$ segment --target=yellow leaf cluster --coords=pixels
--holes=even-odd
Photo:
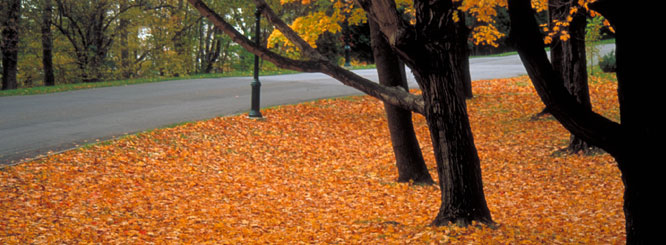
[[[479,226],[465,228],[428,226],[438,210],[440,191],[436,186],[415,186],[395,182],[397,175],[383,104],[375,99],[365,96],[315,101],[263,110],[265,121],[247,120],[244,115],[217,118],[147,132],[5,168],[0,173],[0,244],[57,244],[68,243],[121,244],[332,244],[621,244],[625,242],[622,200],[623,189],[619,171],[608,154],[589,156],[577,155],[554,156],[552,152],[568,144],[569,133],[553,119],[529,120],[544,108],[527,77],[509,79],[474,81],[475,98],[468,101],[468,110],[481,162],[486,197],[494,219],[500,225],[495,229]],[[617,83],[593,77],[589,86],[595,112],[618,119]],[[436,168],[425,120],[421,115],[414,115],[414,125],[432,175],[436,176]]]
[[[472,34],[472,39],[475,45],[483,44],[484,45],[490,45],[495,47],[499,46],[498,45],[497,41],[506,34],[502,33],[493,25],[487,24],[489,25],[482,25],[474,27]]]
[[[307,5],[311,3],[313,1],[309,0],[280,0],[280,4],[284,5],[285,4],[301,1],[299,2],[303,5]]]
[[[319,11],[306,16],[296,18],[290,27],[299,34],[300,37],[304,39],[307,43],[316,48],[316,42],[320,35],[326,32],[337,33],[342,29],[339,23],[341,15],[328,16],[324,11]],[[279,30],[275,29],[268,38],[268,47],[271,48],[281,44],[287,47],[292,47],[294,46]]]

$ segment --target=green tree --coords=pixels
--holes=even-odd
[[[76,60],[82,82],[97,82],[107,77],[109,68],[107,61],[109,51],[115,39],[121,29],[118,24],[118,19],[122,14],[131,9],[137,7],[141,6],[145,3],[139,0],[120,4],[114,1],[101,0],[97,1],[84,1],[56,0],[57,8],[57,12],[54,24],[58,29],[69,41],[74,50],[74,56]]]

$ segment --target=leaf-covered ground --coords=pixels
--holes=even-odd
[[[566,145],[569,135],[552,117],[531,122],[530,117],[541,111],[542,106],[528,80],[523,78],[474,82],[475,98],[468,102],[472,125],[481,160],[486,196],[493,218],[499,225],[496,229],[479,226],[467,228],[429,226],[439,207],[439,189],[435,186],[416,186],[394,182],[397,176],[381,102],[366,96],[325,100],[264,110],[265,121],[248,120],[244,115],[217,118],[144,133],[67,152],[0,170],[0,244],[107,243],[115,244],[140,243],[199,243],[226,244],[267,243],[289,244],[308,243],[420,244],[427,243],[500,244],[621,244],[625,242],[622,200],[623,187],[613,159],[606,154],[591,156],[555,156],[551,154]],[[612,82],[592,80],[591,89],[595,110],[612,118],[617,118],[616,89]],[[426,126],[422,117],[415,114],[415,124],[432,176],[437,178]]]

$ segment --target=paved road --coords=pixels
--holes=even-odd
[[[0,97],[0,165],[20,162],[21,160],[73,148],[79,145],[182,122],[212,118],[217,116],[241,113],[249,111],[251,78],[221,78],[209,79],[184,80],[74,91],[42,95]],[[286,104],[292,104],[316,99],[359,94],[359,92],[336,81],[323,74],[295,74],[291,75],[267,76],[261,77],[261,103],[262,107]],[[475,58],[470,60],[473,80],[515,77],[526,73],[518,57],[514,56]],[[356,73],[377,82],[376,70],[357,70]],[[417,87],[414,78],[409,76],[410,86]]]

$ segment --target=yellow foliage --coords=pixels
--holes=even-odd
[[[324,11],[319,11],[307,16],[299,17],[294,20],[294,22],[289,26],[300,35],[307,43],[316,48],[316,41],[320,35],[326,32],[337,33],[342,29],[339,24],[341,15],[328,16]],[[268,47],[271,48],[275,47],[280,44],[287,48],[295,46],[277,29],[270,34],[268,41]]]
[[[565,41],[567,41],[570,37],[569,33],[566,31],[562,31],[560,34],[560,40]]]
[[[497,40],[503,37],[505,34],[501,33],[494,25],[488,24],[487,25],[477,26],[473,28],[472,35],[472,39],[475,45],[490,45],[494,47],[498,46]]]

